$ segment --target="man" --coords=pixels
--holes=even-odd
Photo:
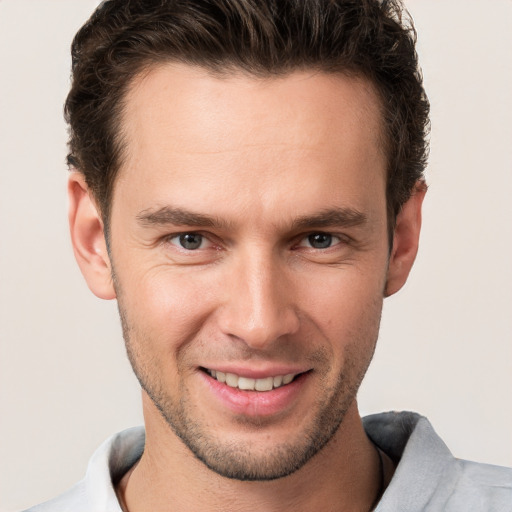
[[[360,420],[355,396],[375,349],[383,299],[403,287],[416,255],[425,187],[422,174],[425,163],[428,107],[417,66],[412,29],[400,25],[400,7],[394,3],[287,1],[148,2],[115,0],[103,3],[75,38],[73,49],[73,85],[65,107],[71,131],[70,222],[74,252],[88,285],[99,298],[117,298],[128,355],[143,390],[145,429],[128,430],[107,441],[93,457],[86,479],[63,496],[34,510],[381,510],[503,510],[510,509],[512,478],[509,470],[454,460],[426,419],[409,413],[380,415]]]

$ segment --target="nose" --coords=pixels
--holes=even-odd
[[[267,256],[254,254],[240,258],[230,270],[224,285],[225,299],[219,311],[219,327],[224,334],[242,341],[249,347],[258,350],[263,350],[276,341],[297,332],[301,323],[295,303],[294,288],[283,262],[276,261],[278,257]]]

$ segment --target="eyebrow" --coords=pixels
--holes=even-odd
[[[140,212],[136,217],[138,222],[145,226],[155,226],[178,225],[197,227],[206,227],[222,229],[229,229],[232,224],[216,217],[190,211],[180,208],[174,208],[166,206],[155,210],[148,209]],[[291,230],[299,230],[315,228],[325,228],[334,226],[341,227],[352,227],[364,224],[367,220],[367,216],[363,213],[352,208],[343,207],[337,208],[327,209],[315,214],[300,216],[292,221]]]
[[[184,209],[166,206],[155,210],[150,209],[141,211],[136,217],[139,223],[146,226],[183,225],[197,227],[204,227],[219,228],[228,227],[226,222],[218,218],[203,214],[189,211]]]
[[[317,214],[301,216],[294,220],[292,225],[294,230],[300,230],[314,227],[317,228],[324,228],[336,226],[339,227],[353,227],[367,223],[367,217],[364,213],[352,208],[342,207],[323,210]]]

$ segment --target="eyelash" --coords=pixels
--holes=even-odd
[[[338,235],[331,233],[319,231],[317,232],[313,232],[309,234],[302,236],[299,242],[298,246],[303,247],[302,243],[307,241],[309,244],[308,248],[316,250],[325,250],[329,249],[338,245],[344,241],[340,234]],[[327,238],[329,243],[327,247],[313,247],[313,242],[311,239],[314,237],[322,237]],[[335,239],[338,242],[334,242]],[[320,238],[320,243],[322,243],[321,240]]]
[[[191,231],[176,233],[169,235],[165,237],[165,241],[176,247],[181,250],[188,252],[194,252],[201,249],[200,247],[193,249],[188,249],[177,244],[182,241],[181,240],[177,243],[173,243],[172,240],[176,239],[180,239],[187,236],[197,236],[201,237],[201,241],[200,246],[206,241],[212,244],[213,243],[208,236],[201,232]]]
[[[315,231],[310,233],[302,234],[294,239],[299,241],[293,245],[293,248],[304,248],[314,250],[322,251],[322,252],[342,244],[346,244],[350,241],[346,235],[337,234],[321,231]],[[213,245],[215,245],[211,239],[212,235],[197,231],[185,231],[187,232],[174,233],[165,237],[165,242],[169,243],[180,250],[190,253],[201,250],[210,249],[201,247],[205,241]],[[189,248],[183,247],[181,238],[187,236],[199,236],[201,239],[199,246],[195,248]],[[316,236],[323,236],[328,238],[330,243],[327,247],[313,247],[312,244],[311,238]],[[305,242],[309,243],[309,245],[301,245]],[[178,239],[178,242],[174,243],[174,239]]]

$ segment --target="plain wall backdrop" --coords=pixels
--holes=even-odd
[[[406,4],[415,20],[419,38],[418,49],[432,109],[431,156],[427,176],[430,187],[424,207],[424,227],[418,260],[406,287],[396,296],[386,300],[381,335],[375,358],[359,395],[362,414],[386,410],[416,410],[427,416],[456,456],[503,465],[512,465],[512,200],[512,0],[409,0]],[[13,511],[53,497],[82,477],[92,451],[111,433],[142,422],[138,385],[127,363],[115,303],[100,301],[89,292],[74,261],[68,236],[66,212],[66,130],[62,117],[62,105],[69,86],[69,46],[73,35],[98,4],[92,0],[0,0],[0,511]]]

